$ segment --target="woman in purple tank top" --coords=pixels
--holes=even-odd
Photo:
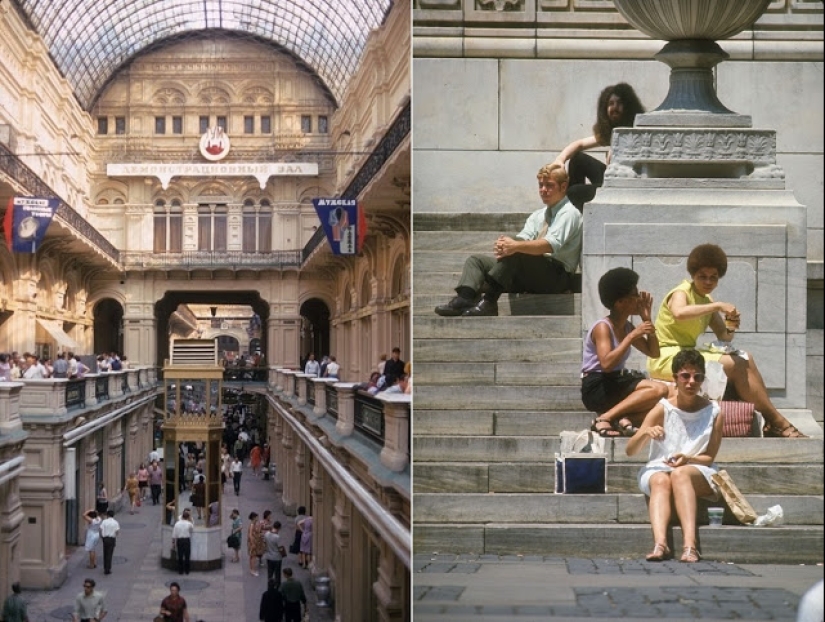
[[[637,290],[638,274],[627,268],[615,268],[602,275],[598,285],[600,301],[611,312],[591,327],[584,341],[582,371],[582,400],[586,408],[599,414],[591,423],[591,429],[603,437],[632,436],[648,411],[663,398],[668,396],[670,387],[664,382],[646,379],[642,372],[625,369],[632,346],[647,356],[655,358],[659,356],[659,345],[651,319],[652,297],[648,292]],[[640,315],[641,324],[635,328],[629,318],[633,315]]]

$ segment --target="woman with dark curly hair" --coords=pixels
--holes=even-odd
[[[633,127],[636,115],[645,111],[638,97],[632,87],[624,82],[606,87],[600,94],[597,105],[597,121],[593,128],[593,135],[572,142],[560,153],[555,162],[563,165],[570,159],[568,168],[569,182],[567,197],[579,210],[583,210],[583,205],[594,198],[596,191],[603,183],[606,164],[582,152],[600,146],[610,146],[612,131],[617,127]],[[607,163],[609,164],[610,156],[608,152]]]
[[[670,291],[663,299],[654,325],[659,342],[660,358],[648,360],[647,366],[651,377],[666,380],[672,380],[671,364],[674,357],[680,350],[696,348],[697,339],[710,327],[720,341],[729,342],[740,323],[740,314],[732,303],[713,300],[710,295],[727,271],[727,255],[718,245],[702,244],[692,250],[687,261],[687,270],[691,277]],[[740,398],[753,404],[767,421],[763,432],[765,437],[788,438],[802,438],[806,437],[782,415],[770,401],[765,384],[752,355],[736,352],[727,353],[716,349],[709,351],[701,350],[706,361],[717,361],[722,364],[727,378]]]

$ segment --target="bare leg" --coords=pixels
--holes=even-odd
[[[701,496],[708,496],[713,494],[712,488],[699,470],[688,465],[675,469],[671,474],[671,482],[675,507],[681,525],[683,536],[683,546],[696,548],[696,528],[697,498]]]
[[[667,529],[671,516],[671,501],[672,491],[671,474],[666,472],[660,472],[654,474],[650,479],[651,494],[649,505],[649,515],[655,544],[667,544]]]
[[[754,404],[756,409],[763,415],[768,423],[777,430],[784,430],[792,424],[777,410],[770,400],[762,377],[752,356],[749,361],[737,356],[725,355],[720,359],[727,377],[733,383],[736,390],[743,399]]]
[[[599,418],[613,422],[617,422],[620,418],[625,417],[631,419],[634,425],[639,425],[650,409],[669,394],[669,386],[663,382],[652,380],[642,380],[633,392],[611,409],[601,414]]]

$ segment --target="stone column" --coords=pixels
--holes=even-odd
[[[296,433],[294,455],[296,488],[294,497],[297,501],[297,506],[305,506],[307,510],[309,514],[311,505],[310,482],[311,466],[312,454],[308,450],[305,444],[298,438]]]
[[[335,386],[337,391],[338,401],[338,418],[336,426],[336,431],[343,436],[350,436],[354,430],[354,401],[355,383],[336,383]]]
[[[4,599],[10,592],[10,585],[20,580],[20,569],[22,526],[25,516],[22,510],[19,481],[25,466],[23,450],[28,434],[23,429],[22,421],[19,415],[19,394],[24,384],[18,382],[0,383],[0,462],[7,470],[0,474],[0,599]]]
[[[326,396],[326,389],[327,385],[336,383],[335,379],[322,378],[312,380],[315,399],[315,404],[313,410],[314,414],[321,416],[327,413]]]
[[[289,398],[293,398],[296,394],[296,375],[298,372],[287,370],[285,372],[286,380],[284,392],[284,396],[289,399]]]
[[[353,579],[350,569],[353,554],[351,548],[351,531],[352,509],[351,503],[342,490],[336,486],[334,497],[334,514],[332,520],[334,543],[333,562],[330,568],[330,576],[334,594],[335,618],[339,620],[346,619],[348,614],[353,611],[353,602],[354,596],[352,591]]]
[[[380,546],[380,553],[378,565],[378,580],[372,586],[378,601],[378,614],[380,622],[400,622],[404,620],[405,612],[405,580],[404,565],[384,541]]]
[[[383,403],[384,427],[385,431],[384,446],[380,454],[381,463],[392,471],[399,472],[403,471],[409,464],[410,446],[410,414],[411,396],[403,394],[392,394],[378,397]]]
[[[298,397],[297,402],[299,406],[306,405],[307,401],[307,379],[311,377],[306,374],[302,373],[295,374],[295,382],[297,390],[297,395]]]
[[[66,429],[65,423],[54,423],[29,427],[30,438],[26,441],[26,466],[19,479],[22,510],[27,517],[21,528],[20,576],[22,586],[35,589],[54,589],[65,581],[68,570],[66,552],[66,526],[63,497],[63,450],[62,437]],[[24,423],[28,413],[24,409],[23,414]]]
[[[284,486],[282,469],[286,461],[285,459],[286,451],[283,444],[283,428],[284,424],[283,419],[271,408],[268,419],[269,423],[269,439],[271,454],[270,460],[275,464],[275,472],[271,475],[273,483],[273,489],[277,492],[282,492],[282,500],[285,504],[283,497]]]
[[[131,365],[155,365],[157,357],[157,350],[156,341],[157,323],[153,316],[151,305],[142,305],[138,315],[129,315],[130,305],[126,305],[123,321],[123,343],[124,353],[128,358]]]
[[[291,458],[296,444],[294,432],[288,423],[282,421],[282,455],[278,465],[278,469],[283,483],[283,498],[284,512],[288,515],[294,516],[298,505],[297,501],[298,487],[296,475],[297,467]]]
[[[313,528],[313,575],[327,572],[332,560],[331,524],[326,515],[329,504],[325,498],[328,493],[327,486],[327,475],[319,461],[313,460],[309,484],[311,492],[312,504],[312,515],[314,519]]]
[[[107,483],[107,491],[109,492],[110,508],[112,507],[113,500],[117,497],[119,498],[125,479],[125,475],[122,471],[121,461],[121,457],[124,450],[124,440],[121,430],[121,424],[120,419],[115,419],[107,425],[106,430],[108,437],[108,441],[105,446],[108,451],[105,459],[104,474],[104,478]]]

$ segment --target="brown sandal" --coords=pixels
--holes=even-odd
[[[666,544],[656,543],[652,552],[646,556],[646,561],[651,562],[660,562],[672,558],[672,552]]]
[[[701,557],[698,551],[695,547],[684,547],[682,557],[680,558],[680,562],[687,563],[695,563],[700,561]]]
[[[785,428],[780,428],[771,424],[766,424],[763,429],[763,436],[767,438],[809,438],[808,436],[801,433],[796,427],[789,423]]]
[[[607,438],[616,438],[622,435],[614,428],[613,423],[606,419],[596,418],[591,422],[591,431],[597,433],[600,437]],[[604,424],[600,428],[599,424]]]

